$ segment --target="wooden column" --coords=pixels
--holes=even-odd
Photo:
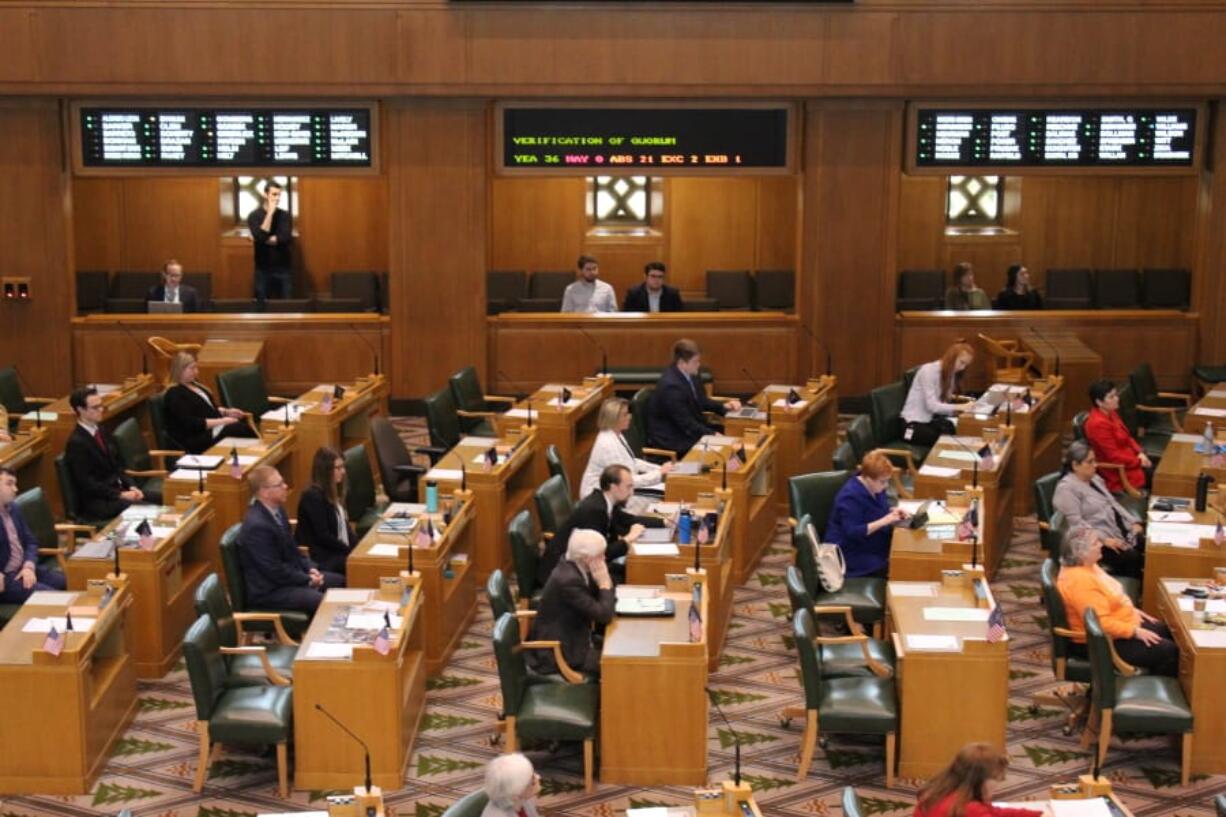
[[[1207,169],[1202,172],[1197,200],[1196,237],[1196,260],[1192,284],[1192,309],[1200,315],[1200,341],[1198,361],[1215,365],[1226,362],[1226,318],[1221,307],[1226,297],[1226,225],[1226,132],[1222,101],[1218,100],[1211,108],[1211,139],[1206,146]]]

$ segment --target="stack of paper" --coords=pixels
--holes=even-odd
[[[937,466],[928,464],[924,464],[919,469],[919,474],[929,476],[941,478],[953,478],[961,475],[961,469],[950,467]]]
[[[906,638],[906,648],[913,650],[944,651],[958,651],[957,637],[950,635],[940,635],[908,634]]]

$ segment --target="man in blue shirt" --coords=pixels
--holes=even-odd
[[[41,567],[37,564],[39,544],[15,503],[18,490],[16,474],[8,468],[0,467],[0,604],[20,604],[25,602],[33,592],[44,590],[63,590],[66,586],[65,578],[60,572]]]

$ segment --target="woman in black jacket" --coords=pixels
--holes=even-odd
[[[211,447],[216,439],[225,436],[251,437],[255,434],[245,420],[245,416],[240,409],[220,407],[209,389],[197,381],[198,365],[194,356],[186,352],[178,352],[172,360],[170,367],[170,386],[164,394],[164,411],[167,434],[189,454],[199,454]]]
[[[338,451],[329,447],[321,447],[315,454],[312,466],[312,484],[302,493],[298,507],[296,542],[308,548],[310,557],[321,569],[345,575],[347,557],[358,541],[345,509],[345,494],[346,476],[344,459]]]

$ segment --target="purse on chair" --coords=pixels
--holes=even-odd
[[[846,571],[844,558],[840,546],[836,544],[820,542],[814,525],[810,523],[807,527],[806,534],[814,552],[814,556],[818,569],[820,583],[824,591],[832,593],[840,591],[843,587]]]

